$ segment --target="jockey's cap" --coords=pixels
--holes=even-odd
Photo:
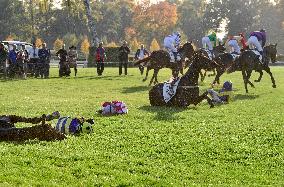
[[[216,36],[216,33],[214,32],[211,33],[213,34],[211,35]]]
[[[240,32],[242,33],[239,33],[239,37],[240,36],[244,37],[244,33]]]
[[[266,32],[265,29],[261,29],[260,32]]]
[[[225,81],[223,85],[223,88],[227,91],[232,91],[232,82],[230,81]]]

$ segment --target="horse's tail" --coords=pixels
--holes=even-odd
[[[152,59],[151,58],[150,56],[149,56],[145,58],[137,61],[137,62],[134,63],[134,66],[140,65],[142,63],[147,62]]]

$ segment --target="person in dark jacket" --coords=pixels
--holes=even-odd
[[[65,48],[65,44],[64,46],[63,44],[62,49],[59,50],[56,54],[59,58],[60,59],[59,66],[59,77],[66,76],[70,76],[71,71],[70,68],[69,64],[67,62],[67,58],[68,54]]]
[[[96,50],[96,56],[97,72],[98,76],[101,76],[104,70],[104,60],[106,59],[106,55],[105,50],[103,47],[103,43],[101,42],[100,41],[99,46]]]
[[[122,46],[119,49],[119,75],[123,74],[122,73],[122,66],[124,66],[125,71],[125,75],[127,75],[127,71],[128,59],[128,55],[130,52],[130,50],[128,46],[127,47],[127,43],[128,42],[124,41]]]
[[[43,43],[41,49],[39,49],[39,62],[40,66],[39,70],[39,74],[41,77],[42,78],[48,78],[49,76],[50,60],[51,54],[49,49],[47,49],[46,44],[47,43]]]

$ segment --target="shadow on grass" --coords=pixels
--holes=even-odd
[[[240,94],[236,94],[235,96],[234,94],[234,98],[233,96],[234,100],[252,100],[260,97],[258,96],[260,95],[254,95]]]
[[[177,108],[179,107],[168,107],[148,106],[142,106],[138,108],[145,111],[146,111],[150,113],[156,113],[155,119],[159,121],[163,121],[174,120],[181,119],[178,117],[174,115],[177,114],[186,110],[191,109],[195,109],[195,107]]]
[[[122,93],[131,93],[140,92],[144,91],[149,90],[149,87],[147,86],[135,86],[131,87],[126,87],[122,88]]]

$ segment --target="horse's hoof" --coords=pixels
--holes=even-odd
[[[276,88],[276,85],[271,86],[274,88]]]

